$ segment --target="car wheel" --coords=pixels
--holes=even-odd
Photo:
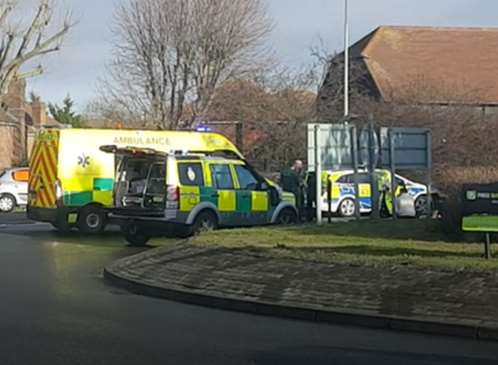
[[[211,231],[216,229],[217,227],[217,220],[214,214],[210,212],[206,211],[204,211],[199,214],[196,218],[193,225],[192,233],[195,234],[200,234],[202,233]]]
[[[126,224],[122,226],[122,231],[127,242],[132,246],[142,247],[146,245],[150,238],[148,235],[135,224]]]
[[[419,217],[420,217],[427,214],[428,210],[427,201],[427,196],[425,195],[420,195],[415,201],[414,206],[415,204],[415,208],[416,216]]]
[[[283,211],[279,213],[276,223],[280,225],[287,225],[296,224],[298,220],[297,214],[292,210],[290,209],[284,209]]]
[[[79,212],[78,217],[78,229],[84,233],[91,234],[95,234],[100,233],[105,229],[107,217],[102,207],[98,206],[89,206],[84,208]]]
[[[16,206],[16,201],[15,197],[9,194],[5,194],[0,197],[0,211],[5,213],[9,213],[13,211]]]
[[[340,216],[342,217],[349,218],[354,216],[356,212],[356,206],[354,200],[350,199],[345,199],[340,203],[338,211]]]

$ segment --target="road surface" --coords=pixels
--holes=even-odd
[[[137,253],[137,249],[127,247],[117,234],[112,232],[98,237],[87,237],[76,234],[59,236],[46,224],[29,224],[21,215],[17,218],[0,216],[0,365],[61,364],[134,364],[341,364],[498,364],[498,343],[463,339],[321,324],[259,316],[218,310],[134,295],[107,285],[102,278],[102,267],[118,258]]]

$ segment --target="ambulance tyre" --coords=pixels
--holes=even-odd
[[[127,242],[132,246],[141,247],[145,246],[150,239],[150,237],[146,234],[139,228],[138,228],[136,224],[127,224],[122,226],[122,231]]]
[[[204,210],[199,213],[195,219],[192,228],[192,234],[195,235],[211,231],[216,229],[218,224],[215,214],[207,210]]]
[[[95,234],[100,233],[105,229],[107,217],[102,207],[97,205],[90,205],[85,207],[79,212],[77,225],[79,230],[84,233],[89,234]]]
[[[345,198],[339,205],[338,212],[340,216],[345,218],[349,218],[354,216],[356,212],[356,207],[355,202],[353,199]]]
[[[298,218],[296,213],[294,210],[290,209],[283,209],[278,215],[276,223],[280,225],[288,225],[295,224],[298,222]]]

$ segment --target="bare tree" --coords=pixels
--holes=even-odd
[[[34,12],[28,22],[19,22],[20,0],[0,0],[0,95],[4,95],[7,92],[10,82],[17,77],[21,67],[28,62],[41,56],[58,51],[65,36],[72,25],[68,16],[61,26],[50,33],[50,27],[53,22],[53,16],[55,9],[57,3],[53,0],[39,0]]]
[[[108,77],[103,81],[102,93],[105,100],[114,105],[118,104],[129,113],[146,122],[167,129],[176,129],[182,121],[192,122],[195,118],[204,114],[208,108],[216,87],[224,81],[247,72],[264,57],[264,43],[272,25],[267,13],[265,0],[130,0],[119,6],[115,16],[114,35],[114,58],[108,68]]]
[[[314,67],[306,67],[297,70],[279,67],[269,73],[258,74],[251,80],[237,80],[225,82],[216,90],[209,109],[209,120],[237,121],[243,123],[244,137],[243,152],[247,159],[262,171],[272,172],[277,171],[286,166],[293,159],[304,159],[306,155],[306,123],[314,120],[316,93],[312,91],[316,89],[317,81],[316,77],[317,73]]]

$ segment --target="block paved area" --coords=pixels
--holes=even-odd
[[[456,272],[438,272],[406,267],[386,268],[329,264],[274,257],[267,252],[191,245],[185,242],[174,247],[151,250],[116,262],[105,269],[124,279],[154,287],[183,291],[197,294],[311,309],[332,311],[365,313],[374,315],[412,318],[426,321],[498,328],[498,273]]]

